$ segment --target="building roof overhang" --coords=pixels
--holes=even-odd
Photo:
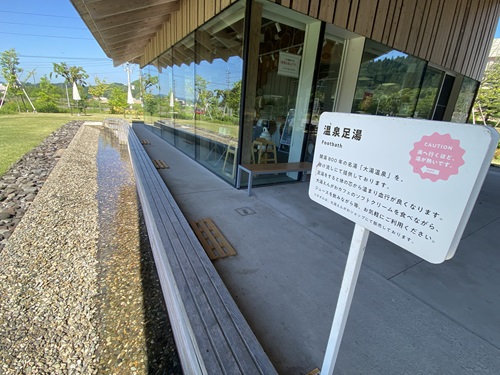
[[[113,60],[115,67],[127,62],[139,63],[149,42],[170,18],[172,14],[180,9],[180,0],[70,0],[107,56]]]

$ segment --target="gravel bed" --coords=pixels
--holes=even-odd
[[[178,359],[138,204],[127,154],[113,146],[113,138],[103,138],[100,127],[82,126],[80,121],[68,124],[66,131],[75,128],[78,132],[50,174],[50,165],[32,173],[38,176],[35,197],[29,201],[14,197],[16,190],[10,190],[1,204],[11,204],[8,208],[10,217],[2,219],[2,225],[8,220],[18,227],[2,240],[4,247],[0,255],[0,374],[182,374]],[[19,174],[13,179],[6,178],[9,184],[22,178],[34,160],[57,161],[56,146],[50,146],[46,157],[39,149],[33,151],[35,156],[25,156],[26,168],[16,165],[12,170]],[[110,155],[100,161],[101,151]],[[24,195],[23,185],[18,184],[18,190]]]

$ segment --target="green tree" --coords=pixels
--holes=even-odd
[[[80,85],[83,87],[87,86],[86,80],[89,76],[82,67],[76,66],[70,66],[63,62],[59,63],[53,63],[53,71],[50,75],[51,78],[53,72],[56,77],[62,76],[65,80],[71,87],[75,82],[77,86]]]
[[[195,79],[196,95],[195,100],[195,104],[197,108],[202,109],[204,113],[208,113],[208,114],[212,119],[211,111],[210,107],[213,102],[214,94],[211,90],[208,90],[208,81],[202,77],[196,74]]]
[[[28,98],[27,94],[23,93],[23,89],[22,85],[19,78],[23,70],[20,66],[18,54],[13,48],[8,50],[4,51],[0,54],[0,65],[2,69],[2,74],[8,86],[8,94],[12,97],[16,97],[22,101],[25,110],[28,108],[24,100],[23,94]],[[20,112],[20,107],[18,103],[18,109]]]
[[[112,90],[111,95],[109,99],[110,111],[113,114],[124,113],[125,108],[128,106],[127,99],[127,92],[115,86]]]
[[[477,95],[475,103],[475,107],[482,116],[484,123],[494,120],[496,122],[495,126],[498,126],[500,119],[500,62],[498,59],[486,70]]]
[[[86,80],[89,76],[82,67],[76,66],[70,66],[63,62],[59,63],[53,63],[53,72],[56,77],[62,76],[65,80],[67,82],[71,84],[75,83],[84,87],[87,85]]]
[[[102,106],[101,99],[109,88],[109,86],[104,79],[102,80],[97,76],[96,75],[94,79],[95,85],[89,87],[89,91],[88,89],[89,94],[97,98],[100,112],[102,112]]]
[[[55,113],[59,112],[58,101],[61,97],[61,93],[58,87],[54,86],[46,76],[40,77],[39,88],[37,92],[36,107],[39,112],[48,112]]]
[[[241,79],[233,84],[233,86],[230,91],[227,97],[227,105],[233,114],[237,114],[239,113],[241,97]]]
[[[151,74],[147,73],[138,80],[132,82],[131,84],[134,88],[133,94],[137,96],[138,93],[143,105],[145,113],[148,113],[152,116],[157,110],[159,102],[158,99],[151,91],[154,87],[158,87],[159,77]]]
[[[5,80],[14,91],[16,88],[20,90],[18,83],[18,75],[24,70],[18,66],[20,65],[19,61],[18,54],[13,48],[9,50],[3,51],[0,55],[0,65],[2,68],[2,74]]]

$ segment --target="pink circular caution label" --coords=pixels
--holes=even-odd
[[[462,157],[466,151],[460,147],[460,141],[451,138],[450,134],[446,134],[442,135],[436,132],[429,136],[423,136],[421,140],[415,143],[413,149],[410,153],[411,158],[409,162],[413,167],[413,171],[421,176],[422,179],[429,179],[433,182],[440,180],[446,180],[452,175],[458,174],[458,168],[465,163]]]

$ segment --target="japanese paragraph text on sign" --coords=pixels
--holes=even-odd
[[[485,176],[492,155],[498,141],[498,133],[489,127],[432,121],[337,113],[323,113],[319,123],[309,194],[311,199],[432,263],[438,263],[453,257]]]

